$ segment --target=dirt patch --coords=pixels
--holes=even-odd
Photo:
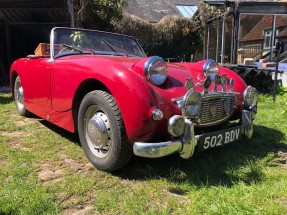
[[[26,135],[26,133],[18,131],[10,132],[4,131],[0,131],[0,135],[2,136],[11,137],[21,137],[25,135]]]
[[[13,148],[18,149],[22,151],[29,152],[33,151],[32,150],[31,148],[25,147],[18,143],[14,142],[9,142],[6,144]]]
[[[280,166],[286,169],[287,169],[287,149],[285,148],[278,148],[280,149],[275,149],[270,152],[270,153],[274,155],[275,161],[270,164],[270,166]]]
[[[74,195],[68,196],[64,196],[66,195],[62,193],[62,196],[61,194],[59,195],[60,199],[62,199],[60,203],[65,209],[60,213],[66,215],[75,214],[82,215],[91,214],[95,214],[93,211],[94,207],[89,203],[88,202],[84,203],[83,202],[79,202],[79,196]]]
[[[66,167],[67,167],[73,171],[73,172],[78,173],[85,171],[94,170],[94,169],[93,165],[89,162],[85,161],[86,162],[82,163],[70,158],[65,154],[61,153],[59,153],[59,157],[63,160],[61,164],[62,165]]]
[[[49,164],[43,164],[41,167],[42,170],[38,172],[38,177],[45,187],[46,186],[59,182],[63,180],[65,175],[66,175],[64,170],[62,169],[55,169],[55,167],[53,165]]]
[[[40,166],[40,170],[41,169],[38,173],[38,177],[43,184],[45,186],[49,186],[48,185],[57,183],[65,179],[65,177],[72,173],[67,173],[67,171],[64,171],[69,169],[73,171],[71,172],[77,173],[81,173],[81,174],[91,171],[89,170],[94,170],[94,168],[92,164],[88,162],[82,163],[68,157],[66,154],[60,153],[59,156],[61,159],[61,164],[56,166],[51,164],[45,163]]]
[[[92,168],[93,168],[92,164],[88,163],[80,163],[70,158],[66,158],[62,163],[64,165],[68,166],[72,171],[76,173],[84,171],[87,171],[91,169]]]
[[[16,125],[20,126],[24,126],[34,124],[37,122],[34,120],[29,119],[31,118],[25,118],[16,122]]]
[[[91,205],[76,205],[71,207],[67,209],[66,209],[61,212],[62,215],[72,215],[70,214],[77,215],[84,215],[95,214],[97,213],[93,212],[93,206]]]
[[[166,196],[170,196],[174,198],[178,201],[184,204],[188,204],[191,203],[191,200],[186,197],[185,194],[186,196],[186,191],[184,190],[172,188],[171,188],[166,192]]]

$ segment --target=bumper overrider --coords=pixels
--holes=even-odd
[[[195,113],[197,109],[194,105],[190,107],[192,103],[190,99],[190,93],[194,89],[190,89],[181,101],[177,101],[179,106],[183,111],[183,116],[175,115],[170,118],[168,124],[168,130],[172,137],[170,141],[153,143],[139,142],[135,142],[133,148],[134,154],[141,157],[156,158],[166,156],[178,152],[182,158],[187,159],[191,158],[195,151],[201,151],[220,146],[240,140],[243,137],[251,138],[253,133],[253,121],[256,117],[257,109],[258,93],[254,87],[248,86],[244,92],[243,97],[243,101],[244,109],[240,112],[242,112],[241,118],[238,123],[225,129],[199,135],[195,135],[195,124],[200,124],[200,117],[196,117]],[[187,113],[192,113],[193,115],[187,116]],[[208,96],[203,94],[202,97]],[[230,96],[230,92],[226,93]],[[229,114],[233,114],[231,110]],[[219,93],[212,93],[217,95]],[[190,110],[187,109],[188,106]]]

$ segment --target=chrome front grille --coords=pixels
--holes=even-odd
[[[206,124],[215,123],[225,119],[226,118],[233,112],[236,102],[235,96],[233,95],[226,95],[222,96],[204,96],[201,101],[201,109],[200,120],[198,124]]]

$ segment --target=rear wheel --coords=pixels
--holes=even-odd
[[[113,96],[106,92],[97,90],[89,93],[84,97],[79,108],[78,121],[78,131],[82,147],[89,161],[98,169],[108,171],[114,171],[124,166],[128,162],[132,155],[132,146],[127,137],[122,117],[118,106]]]
[[[20,115],[25,116],[29,116],[32,114],[27,110],[26,109],[24,103],[24,95],[23,88],[21,83],[20,78],[18,75],[14,83],[14,98],[16,105],[17,110]]]

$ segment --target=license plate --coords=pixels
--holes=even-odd
[[[225,145],[226,144],[240,140],[242,135],[242,131],[243,127],[241,126],[237,126],[235,127],[210,133],[204,134],[199,136],[198,141],[198,151],[201,151]]]

